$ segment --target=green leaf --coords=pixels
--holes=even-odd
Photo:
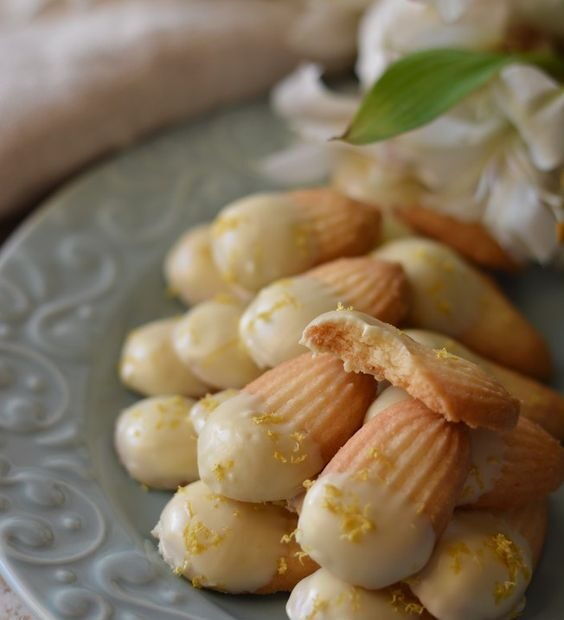
[[[351,124],[341,139],[357,146],[384,140],[425,125],[450,109],[468,95],[485,84],[507,64],[523,59],[505,54],[476,52],[460,49],[433,49],[415,53],[405,57],[390,66],[366,95]]]

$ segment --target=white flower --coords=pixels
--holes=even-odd
[[[476,0],[418,0],[418,1],[435,7],[445,21],[450,22],[454,21],[460,18],[472,4],[476,4]],[[498,4],[506,0],[495,0]],[[490,5],[492,4],[491,0],[486,0]],[[485,0],[478,0],[483,3]]]
[[[564,2],[560,0],[416,0],[435,8],[446,22],[452,22],[461,18],[468,10],[480,5],[490,7],[503,4],[512,12],[515,22],[522,22],[536,27],[547,33],[552,33],[561,37],[564,36]]]
[[[333,171],[336,185],[343,184],[348,194],[358,199],[370,201],[376,199],[382,206],[402,204],[415,198],[418,190],[407,179],[408,174],[404,164],[395,154],[393,141],[362,147],[352,147],[340,142],[330,140],[344,132],[361,101],[361,96],[337,94],[326,88],[321,80],[322,71],[319,65],[308,64],[302,66],[278,85],[272,92],[272,105],[277,114],[284,118],[300,139],[288,148],[265,159],[262,164],[263,172],[278,183],[289,185],[318,182]]]
[[[326,176],[334,165],[336,152],[341,147],[337,142],[330,143],[329,140],[343,133],[361,101],[361,96],[347,96],[334,94],[325,87],[321,80],[322,70],[319,65],[307,64],[301,66],[292,74],[280,82],[272,92],[271,103],[276,113],[287,120],[292,130],[299,136],[299,140],[285,150],[270,156],[262,164],[262,171],[275,181],[287,185],[315,182]]]
[[[364,16],[359,28],[359,55],[356,68],[357,74],[364,88],[369,88],[390,64],[408,53],[425,49],[443,47],[460,47],[475,50],[485,50],[499,47],[505,38],[510,16],[507,3],[499,0],[478,3],[468,9],[463,18],[453,23],[445,23],[434,7],[409,0],[381,0],[374,3]]]
[[[319,67],[305,66],[284,81],[274,92],[273,105],[304,141],[271,160],[270,172],[279,169],[285,182],[299,182],[318,179],[328,168],[332,169],[333,181],[344,191],[358,198],[391,205],[415,201],[462,218],[481,220],[504,246],[518,257],[548,262],[557,253],[556,222],[564,219],[564,201],[561,182],[564,165],[564,93],[557,83],[538,69],[528,66],[513,65],[504,69],[499,77],[458,106],[425,127],[385,142],[363,147],[353,147],[326,140],[342,133],[356,111],[359,97],[333,94],[322,83]],[[453,46],[481,50],[498,49],[505,40],[515,19],[516,0],[452,2],[441,2],[441,10],[450,4],[452,22],[444,23],[434,4],[404,0],[379,0],[366,13],[359,31],[359,59],[356,67],[363,88],[368,88],[392,62],[410,52],[430,47]]]
[[[272,104],[275,112],[287,119],[291,126],[300,136],[324,141],[343,133],[361,101],[360,95],[351,96],[335,94],[325,87],[321,79],[322,73],[321,66],[314,64],[307,64],[301,66],[293,73],[278,84],[272,91]]]
[[[564,215],[564,205],[559,184],[559,175],[564,165],[564,94],[557,83],[537,69],[529,66],[512,65],[503,70],[497,80],[455,109],[419,130],[401,136],[394,141],[400,157],[410,163],[417,178],[426,189],[421,199],[424,204],[463,218],[482,219],[494,235],[520,258],[532,257],[543,262],[549,260],[557,249],[555,220]]]

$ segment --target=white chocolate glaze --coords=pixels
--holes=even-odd
[[[239,289],[255,292],[277,279],[302,272],[313,264],[314,248],[304,226],[300,211],[293,202],[289,194],[279,193],[263,193],[249,196],[236,201],[223,209],[212,225],[212,249],[215,262],[224,279]]]
[[[180,484],[184,484],[198,479],[197,458],[197,438],[188,414],[195,401],[179,396],[159,396],[142,400],[122,412],[116,421],[114,440],[116,450],[122,463],[132,478],[150,487],[166,489],[174,489]]]
[[[431,522],[426,516],[417,513],[417,507],[411,504],[398,492],[386,485],[384,481],[372,479],[359,480],[345,474],[330,473],[318,479],[307,492],[299,518],[297,539],[305,551],[321,566],[347,583],[370,589],[383,588],[408,577],[423,568],[431,555],[436,538]]]
[[[381,237],[380,235],[379,245],[400,239],[418,236],[418,233],[407,224],[400,219],[390,210],[383,210],[382,214]]]
[[[280,558],[288,555],[288,545],[281,540],[290,534],[295,526],[295,517],[280,507],[269,505],[247,504],[216,495],[202,482],[196,482],[178,490],[165,507],[152,533],[159,541],[159,550],[164,559],[177,574],[181,574],[198,586],[211,587],[234,593],[253,592],[267,585],[277,572]]]
[[[370,420],[389,407],[405,400],[411,398],[404,389],[394,386],[390,386],[378,395],[367,411],[364,420],[365,425]]]
[[[484,511],[458,511],[442,536],[429,563],[422,572],[409,582],[411,588],[431,614],[442,620],[495,620],[506,616],[517,607],[530,580],[532,572],[531,550],[527,542],[515,531],[506,524],[503,518]]]
[[[167,255],[164,267],[165,278],[172,294],[176,295],[189,306],[209,299],[218,294],[227,294],[231,290],[227,283],[223,280],[213,260],[211,249],[211,225],[201,225],[190,229],[179,238]]]
[[[282,421],[275,413],[267,410],[259,397],[242,392],[223,403],[212,412],[201,432],[198,441],[198,464],[201,478],[214,492],[243,501],[259,502],[289,499],[301,492],[303,481],[319,472],[324,464],[318,447],[303,429],[292,426],[290,422]]]
[[[187,312],[177,325],[173,334],[174,348],[179,358],[203,381],[219,389],[240,388],[259,376],[260,371],[247,351],[239,336],[239,320],[245,307],[233,297],[223,296],[199,304]]]
[[[439,350],[443,349],[452,354],[472,362],[481,367],[487,370],[489,366],[488,362],[455,340],[447,336],[431,331],[415,329],[407,329],[403,332],[417,342],[425,346]]]
[[[326,285],[314,278],[299,276],[280,280],[261,290],[243,314],[240,323],[240,335],[256,363],[262,367],[273,367],[308,350],[299,343],[303,329],[314,318],[320,314],[336,308],[339,301]]]
[[[421,617],[423,608],[413,599],[407,597],[401,589],[392,587],[381,590],[366,590],[346,583],[335,577],[325,569],[320,569],[298,583],[293,590],[286,606],[286,611],[290,620],[414,620]]]
[[[208,391],[208,387],[189,370],[176,354],[173,347],[172,338],[173,331],[178,322],[177,318],[153,321],[130,332],[123,347],[119,368],[121,381],[128,387],[147,396],[179,394],[186,396],[198,397],[204,395]]]
[[[238,394],[238,390],[232,389],[228,389],[212,394],[208,394],[203,398],[196,402],[190,411],[190,418],[196,433],[198,436],[206,423],[209,416],[219,405],[229,398]]]
[[[506,445],[501,435],[494,432],[479,428],[470,430],[472,463],[470,471],[457,505],[471,504],[484,494],[491,490],[501,473]]]
[[[391,242],[374,251],[372,255],[380,259],[399,262],[403,267],[412,289],[412,301],[410,313],[410,322],[420,327],[442,331],[451,335],[462,333],[475,323],[481,312],[481,300],[484,293],[484,285],[475,271],[471,268],[450,249],[437,242],[426,239],[410,238]]]

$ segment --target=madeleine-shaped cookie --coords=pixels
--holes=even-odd
[[[204,224],[190,229],[181,236],[169,252],[165,260],[164,271],[166,281],[170,291],[188,305],[193,305],[207,300],[219,294],[227,294],[232,292],[229,286],[222,278],[213,260],[211,249],[211,226]]]
[[[399,218],[416,230],[449,246],[471,261],[482,266],[507,271],[516,271],[519,267],[517,261],[506,251],[500,245],[480,222],[463,220],[428,207],[412,204],[413,205],[396,208],[395,212]]]
[[[315,561],[345,582],[371,589],[383,588],[412,575],[425,566],[440,535],[448,523],[470,467],[470,448],[467,428],[461,424],[451,424],[418,401],[410,400],[392,406],[366,424],[343,446],[306,493],[298,524],[297,540]]]
[[[209,391],[209,387],[196,377],[177,355],[173,347],[172,334],[178,322],[179,318],[171,318],[156,321],[146,324],[130,332],[123,347],[119,367],[120,378],[127,387],[146,396],[169,395],[179,394],[184,396],[199,397]]]
[[[208,394],[194,404],[190,411],[190,417],[196,434],[199,435],[211,413],[222,403],[228,399],[238,394],[238,390],[232,389],[228,389],[212,394]]]
[[[533,570],[541,551],[546,529],[547,510],[544,502],[506,513],[482,511],[457,511],[438,544],[429,563],[418,575],[409,581],[411,589],[433,616],[446,620],[491,620],[512,617],[512,613],[522,608],[523,595],[531,579]]]
[[[180,489],[166,505],[152,534],[159,540],[159,550],[164,559],[174,572],[192,581],[193,585],[232,593],[267,593],[290,590],[303,578],[315,571],[318,566],[301,551],[292,534],[296,526],[296,516],[278,506],[266,504],[247,504],[216,495],[202,482],[196,482]]]
[[[564,441],[564,396],[531,378],[487,360],[474,353],[453,339],[437,333],[424,330],[408,329],[404,332],[421,344],[440,350],[444,349],[448,352],[473,362],[486,370],[493,376],[515,397],[521,402],[520,414],[535,422],[560,441]]]
[[[385,410],[395,404],[411,398],[407,392],[401,388],[393,386],[389,386],[382,391],[375,399],[367,411],[364,421],[365,424]]]
[[[391,384],[401,388],[427,405],[431,410],[444,415],[447,420],[454,422],[461,421],[472,427],[485,427],[494,430],[506,430],[515,426],[519,412],[519,403],[495,380],[476,365],[457,356],[423,346],[394,327],[361,313],[345,311],[324,313],[311,322],[304,331],[302,341],[312,352],[330,352],[344,360],[346,369],[372,374],[379,380],[388,380]]]
[[[239,321],[246,306],[231,296],[222,296],[201,303],[189,310],[178,322],[173,333],[173,343],[176,354],[194,374],[207,384],[219,389],[240,388],[259,376],[261,372],[254,362],[239,336]]]
[[[315,268],[299,276],[280,280],[262,289],[243,314],[240,323],[240,335],[255,361],[262,367],[272,367],[300,354],[307,350],[299,342],[304,328],[313,318],[340,305],[349,306],[390,323],[398,324],[408,312],[409,292],[407,282],[402,269],[399,265],[364,257],[338,259]]]
[[[214,492],[243,501],[270,501],[288,499],[303,491],[302,482],[317,474],[336,452],[360,426],[366,411],[374,396],[376,383],[371,376],[344,372],[342,361],[330,355],[313,356],[308,352],[267,372],[216,408],[210,415],[199,436],[198,445],[198,464],[201,477]]]
[[[481,429],[472,433],[472,456],[473,462],[469,478],[463,492],[459,503],[480,507],[507,509],[543,499],[550,493],[557,490],[564,481],[564,449],[560,443],[534,422],[521,417],[515,429],[504,433],[495,434]]]
[[[259,194],[249,196],[236,201],[222,210],[212,225],[212,247],[214,260],[223,278],[239,290],[255,292],[277,279],[302,272],[316,265],[339,257],[360,255],[370,250],[374,246],[380,230],[380,213],[374,208],[346,197],[329,188],[315,188],[291,192]]]
[[[175,489],[179,485],[198,480],[197,457],[197,438],[189,416],[194,401],[180,396],[159,396],[142,400],[123,411],[117,419],[114,435],[114,444],[121,462],[131,477],[152,488]]]
[[[415,327],[435,330],[454,337],[482,355],[501,364],[533,376],[544,378],[550,373],[551,363],[549,351],[541,335],[518,311],[491,281],[467,263],[453,251],[438,242],[424,239],[405,239],[388,243],[371,254],[380,259],[401,263],[404,268],[413,292],[408,321]]]
[[[299,582],[293,589],[285,609],[290,620],[428,620],[431,618],[407,587],[398,584],[384,589],[371,591],[348,584],[335,577],[325,569],[320,569]]]

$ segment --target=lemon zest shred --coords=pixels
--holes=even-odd
[[[302,550],[300,550],[293,553],[294,557],[296,557],[302,566],[304,563],[304,558],[308,558],[308,553]]]
[[[298,527],[291,532],[287,534],[285,534],[281,537],[280,542],[283,544],[287,544],[291,543],[292,540],[295,540],[298,531]]]
[[[323,507],[333,514],[340,518],[341,538],[353,543],[359,543],[364,537],[368,533],[376,529],[376,525],[368,516],[370,505],[368,504],[361,508],[356,499],[346,504],[343,498],[343,492],[335,486],[330,484],[326,484]]]
[[[191,520],[184,529],[183,536],[186,550],[191,555],[199,555],[209,550],[209,549],[218,547],[224,541],[224,536],[212,530],[198,520]]]
[[[314,620],[319,613],[324,611],[328,607],[328,603],[325,599],[321,599],[317,594],[314,599],[312,609],[304,619],[305,620]]]
[[[197,576],[199,575],[192,577],[191,582],[192,586],[197,589],[201,589],[205,586],[205,581],[203,576]]]
[[[434,349],[434,351],[436,359],[456,359],[459,357],[449,352],[446,347],[442,347],[441,349]]]
[[[422,615],[425,610],[423,606],[412,599],[400,588],[392,588],[390,591],[390,604],[396,612],[403,612],[412,615]]]
[[[278,415],[274,413],[266,413],[252,416],[252,420],[255,424],[259,425],[266,424],[274,424],[274,425],[283,423],[284,420]]]
[[[288,570],[288,566],[287,561],[285,557],[280,557],[278,561],[277,572],[280,575],[284,575]]]
[[[494,589],[494,597],[496,604],[500,603],[511,595],[516,586],[520,574],[526,582],[531,578],[531,570],[524,562],[521,551],[517,545],[509,538],[502,533],[498,533],[490,538],[486,543],[486,547],[491,550],[500,562],[505,566],[508,575],[508,579],[502,582],[496,582]]]
[[[212,471],[218,481],[222,481],[225,479],[226,475],[234,466],[234,460],[229,460],[224,463],[217,463],[213,466]]]
[[[462,568],[461,555],[471,555],[471,551],[467,545],[463,542],[457,542],[448,546],[446,549],[447,554],[452,558],[451,568],[455,574],[459,574]]]

